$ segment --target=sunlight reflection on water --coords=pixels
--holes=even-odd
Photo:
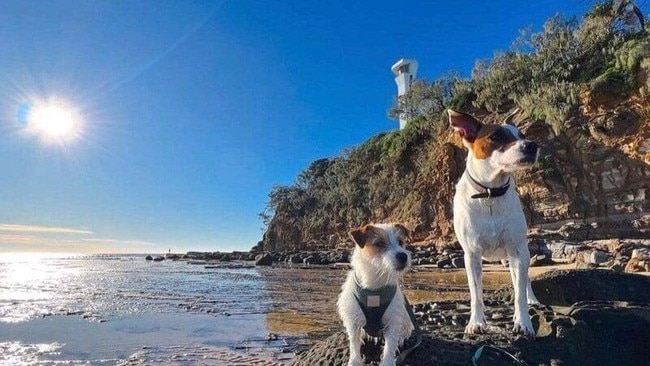
[[[123,313],[164,312],[176,312],[180,311],[218,314],[249,313],[261,313],[268,302],[263,295],[264,284],[255,268],[232,269],[228,268],[206,269],[201,266],[190,265],[185,262],[170,262],[156,263],[146,262],[142,256],[88,256],[16,255],[11,258],[3,256],[0,262],[0,322],[18,322],[45,315],[79,313],[91,318],[106,319]]]
[[[222,340],[218,326],[210,336],[222,346],[238,341],[235,335],[266,334],[264,315],[270,304],[264,281],[256,268],[205,268],[201,265],[192,265],[182,261],[146,262],[143,255],[97,255],[3,254],[0,258],[0,328],[4,334],[0,335],[0,361],[12,363],[8,356],[29,365],[29,360],[68,359],[86,360],[85,356],[70,355],[70,346],[82,353],[87,352],[86,345],[91,344],[94,353],[100,345],[96,340],[79,339],[77,346],[65,340],[75,335],[61,333],[59,327],[54,327],[53,338],[44,337],[48,324],[57,324],[65,319],[64,325],[85,334],[97,326],[97,336],[105,343],[110,340],[106,336],[116,332],[114,345],[101,344],[107,351],[92,360],[103,360],[127,357],[130,349],[142,340],[134,338],[133,343],[123,344],[124,334],[134,337],[143,329],[157,341],[182,328],[191,333],[214,320],[216,324],[230,324],[230,335]],[[172,319],[182,319],[172,330],[159,326]],[[251,321],[248,329],[240,329],[243,323]],[[179,333],[169,344],[184,337]],[[81,324],[74,323],[72,319],[79,319]],[[52,356],[61,351],[64,356]],[[119,349],[122,353],[110,356]]]

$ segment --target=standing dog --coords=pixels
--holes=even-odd
[[[472,334],[485,332],[487,327],[485,319],[482,289],[482,258],[490,260],[501,260],[507,258],[510,264],[510,271],[515,293],[514,332],[520,333],[529,338],[534,338],[535,334],[528,311],[527,304],[539,303],[532,292],[528,275],[530,257],[526,237],[527,227],[520,200],[515,189],[515,183],[512,172],[532,166],[537,161],[539,149],[536,143],[526,139],[515,126],[508,124],[499,125],[482,123],[471,115],[448,110],[450,124],[452,128],[460,133],[464,144],[469,150],[465,172],[457,184],[453,208],[455,233],[463,249],[471,299],[471,316],[464,332]]]
[[[365,339],[372,337],[376,339],[383,336],[385,341],[380,364],[384,366],[395,365],[395,354],[397,350],[410,335],[414,328],[405,307],[405,299],[399,285],[402,274],[410,267],[410,253],[404,247],[410,231],[400,224],[371,224],[351,231],[350,235],[356,245],[351,260],[352,269],[347,277],[338,300],[338,311],[348,334],[350,349],[350,357],[348,365],[362,365],[361,346]]]

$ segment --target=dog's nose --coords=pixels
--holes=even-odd
[[[408,256],[405,253],[401,252],[399,253],[397,253],[396,256],[397,259],[400,264],[406,264],[408,260]]]
[[[523,144],[523,152],[526,154],[534,154],[537,152],[538,148],[538,144],[532,141],[525,141]]]

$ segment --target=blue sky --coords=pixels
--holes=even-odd
[[[507,49],[523,27],[538,29],[553,14],[582,15],[593,2],[580,0],[515,2],[511,1],[384,2],[314,1],[75,1],[5,1],[0,16],[0,173],[0,251],[137,252],[247,250],[262,238],[260,213],[274,184],[292,184],[297,173],[315,159],[333,156],[379,132],[397,129],[398,123],[386,117],[397,90],[389,67],[401,57],[416,58],[419,63],[418,78],[432,80],[453,69],[468,77],[476,60],[489,58],[498,50]],[[74,122],[71,132],[56,138],[33,131],[34,123],[20,114],[46,105],[65,111]]]

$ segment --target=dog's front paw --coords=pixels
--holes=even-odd
[[[474,321],[470,321],[467,325],[465,329],[465,333],[470,334],[483,334],[487,332],[487,326],[485,322]]]
[[[526,321],[515,321],[513,329],[513,332],[517,334],[522,334],[525,338],[530,339],[534,339],[536,334],[534,329],[530,320]]]

